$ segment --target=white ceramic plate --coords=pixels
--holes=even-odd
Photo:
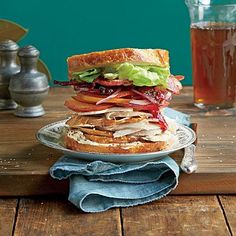
[[[55,122],[43,127],[37,132],[36,136],[39,141],[43,144],[47,146],[60,151],[66,155],[75,157],[81,159],[92,161],[98,160],[118,163],[133,162],[137,162],[153,160],[158,159],[169,154],[186,147],[194,142],[196,138],[195,132],[191,129],[185,126],[180,126],[177,132],[177,142],[169,148],[165,150],[154,152],[145,153],[137,154],[117,154],[105,153],[83,152],[79,152],[68,149],[63,146],[60,140],[63,132],[66,120]]]

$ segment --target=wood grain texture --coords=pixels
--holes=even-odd
[[[111,210],[107,211],[103,213],[91,214],[87,214],[83,213],[68,202],[64,199],[55,199],[55,197],[52,199],[43,200],[41,199],[21,199],[18,214],[14,236],[25,236],[32,235],[36,236],[47,235],[59,235],[70,236],[77,235],[90,236],[94,235],[99,236],[108,236],[112,235],[116,236],[121,235],[120,216],[119,209]]]
[[[67,184],[63,184],[64,187],[60,188],[60,181],[50,181],[53,187],[49,188],[45,184],[50,178],[48,171],[50,167],[61,155],[59,152],[39,144],[35,137],[35,133],[43,126],[55,121],[64,119],[71,114],[63,105],[65,99],[71,96],[73,92],[71,88],[51,88],[50,93],[44,104],[46,111],[46,115],[42,117],[32,119],[20,118],[14,116],[12,111],[1,111],[0,116],[0,128],[1,132],[0,139],[0,175],[3,180],[9,181],[13,179],[23,187],[19,188],[12,189],[8,183],[0,180],[0,196],[15,195],[26,195],[24,196],[39,194],[54,193],[62,192],[67,193]],[[198,142],[196,154],[196,158],[199,166],[195,174],[190,175],[182,174],[177,189],[172,193],[177,194],[194,194],[217,193],[236,193],[236,125],[236,117],[203,117],[199,110],[192,105],[192,88],[185,87],[182,94],[174,98],[171,105],[178,110],[184,111],[192,115],[192,121],[198,123]],[[174,155],[179,164],[183,154],[180,152]],[[28,185],[26,179],[29,178]]]
[[[171,192],[170,194],[176,195],[177,194],[235,194],[236,192],[236,178],[235,173],[196,173],[194,174],[181,174],[179,178],[179,183],[176,189]]]
[[[223,195],[218,197],[223,207],[224,212],[228,222],[230,228],[233,235],[236,235],[236,196],[228,195],[229,196]]]
[[[10,236],[12,235],[15,218],[17,203],[17,199],[0,199],[0,235],[3,236]]]
[[[123,227],[124,235],[128,236],[139,235],[146,235],[150,236],[161,235],[179,235],[183,236],[194,235],[202,236],[208,235],[221,236],[230,235],[217,199],[215,196],[170,196],[155,202],[141,206],[123,209],[122,208]]]

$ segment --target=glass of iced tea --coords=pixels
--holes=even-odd
[[[191,35],[192,57],[193,80],[194,92],[194,103],[197,107],[206,111],[213,111],[213,113],[226,114],[236,114],[235,103],[236,105],[236,0],[184,0],[189,9],[191,24]]]

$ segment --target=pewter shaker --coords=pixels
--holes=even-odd
[[[14,41],[10,40],[7,40],[0,42],[0,110],[9,109],[15,109],[17,105],[16,104],[11,98],[10,93],[8,89],[10,80],[10,77],[20,71],[20,67],[16,64],[16,55],[19,48],[19,47]]]
[[[9,88],[10,93],[13,99],[18,105],[17,109],[15,113],[16,116],[25,117],[36,117],[41,116],[45,114],[45,112],[41,104],[47,95],[49,88],[47,76],[37,70],[37,63],[39,56],[39,51],[34,47],[29,45],[22,48],[18,51],[18,56],[20,60],[21,68],[20,72],[12,77],[10,81]]]

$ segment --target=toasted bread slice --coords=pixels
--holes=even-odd
[[[117,49],[97,52],[93,52],[86,54],[76,55],[72,56],[67,59],[69,76],[74,72],[84,71],[93,68],[104,67],[106,66],[128,62],[139,65],[153,65],[163,67],[169,66],[169,54],[167,50],[159,49],[144,49],[126,48],[121,49]]]
[[[107,137],[94,135],[88,134],[84,134],[84,135],[87,139],[92,141],[94,142],[107,144],[110,143],[121,143],[134,142],[139,141],[139,138],[138,137],[130,136],[126,136],[115,138],[111,137]]]
[[[153,143],[149,142],[134,142],[127,146],[124,144],[118,144],[108,145],[106,146],[101,144],[95,145],[85,144],[77,142],[76,140],[67,136],[66,135],[64,140],[66,148],[76,151],[83,152],[107,153],[124,153],[122,154],[129,153],[141,153],[154,152],[162,150],[166,148],[167,144],[167,143],[162,141]]]

